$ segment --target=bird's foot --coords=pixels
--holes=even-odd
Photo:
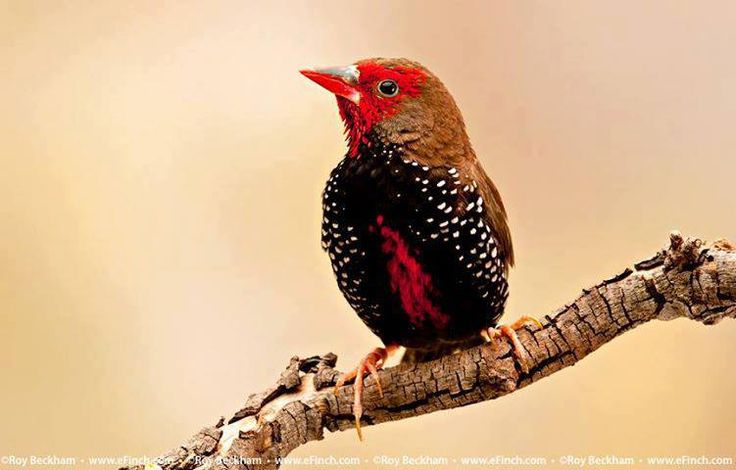
[[[523,316],[510,325],[501,325],[497,327],[491,327],[481,333],[488,341],[491,341],[499,336],[506,336],[511,341],[514,354],[517,358],[522,369],[525,374],[529,372],[529,367],[532,359],[521,343],[515,331],[527,325],[535,325],[541,328],[543,324],[537,319],[530,316]]]
[[[384,397],[379,376],[377,371],[382,368],[385,362],[388,358],[398,347],[397,345],[389,345],[385,348],[376,348],[364,357],[359,363],[357,367],[339,377],[334,390],[335,394],[348,381],[355,379],[354,388],[354,394],[353,413],[355,417],[355,424],[359,439],[362,440],[362,434],[360,425],[360,421],[363,411],[362,402],[364,375],[369,372],[376,382],[380,397]]]

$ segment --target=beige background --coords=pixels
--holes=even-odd
[[[730,1],[342,2],[183,2],[5,1],[0,8],[0,454],[115,455],[155,454],[171,447],[217,416],[235,411],[249,393],[270,384],[291,355],[335,351],[346,368],[378,343],[340,296],[318,242],[322,183],[345,149],[334,99],[296,72],[304,66],[344,64],[368,56],[407,56],[424,62],[445,81],[463,110],[475,148],[501,189],[508,207],[519,262],[511,281],[510,317],[550,312],[589,285],[658,250],[672,228],[709,238],[736,237],[734,182],[736,157],[736,3]],[[667,455],[736,455],[736,376],[731,358],[736,354],[736,322],[711,328],[679,321],[645,326],[615,341],[577,366],[500,401],[366,429],[367,442],[359,445],[353,432],[338,434],[299,450],[296,455],[509,455],[563,456],[568,454]]]

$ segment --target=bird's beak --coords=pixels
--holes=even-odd
[[[361,95],[357,87],[358,84],[359,72],[356,66],[352,65],[345,67],[334,67],[299,71],[305,76],[336,95],[347,99],[356,104],[359,103]]]

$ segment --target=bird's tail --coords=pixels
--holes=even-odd
[[[430,349],[425,349],[407,348],[402,358],[401,363],[415,363],[426,362],[437,359],[446,355],[451,354],[480,345],[485,343],[485,339],[479,335],[460,342],[454,343],[440,343],[436,348]]]

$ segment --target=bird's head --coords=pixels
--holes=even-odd
[[[348,155],[354,157],[358,155],[359,148],[362,143],[370,145],[370,135],[385,142],[404,146],[421,158],[421,154],[445,150],[450,147],[464,146],[467,141],[463,120],[453,99],[440,80],[419,63],[405,59],[372,58],[359,61],[349,66],[307,70],[301,70],[302,74],[336,95],[340,114],[345,124],[349,148]],[[468,151],[464,148],[458,151]]]

